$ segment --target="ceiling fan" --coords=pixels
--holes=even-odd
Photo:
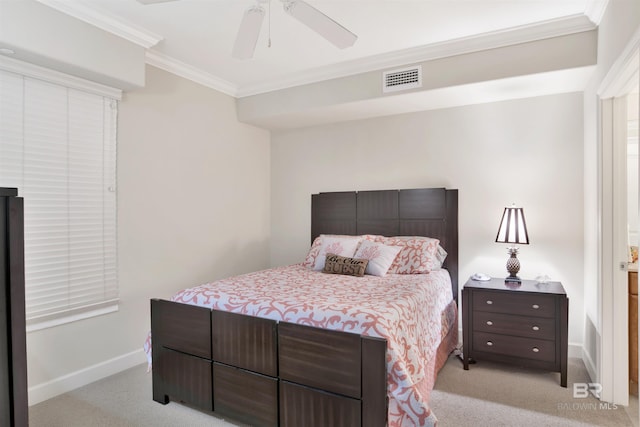
[[[356,35],[314,7],[302,0],[281,0],[285,12],[289,14],[339,48],[343,49],[352,46],[357,39]],[[256,0],[256,4],[248,8],[245,12],[233,47],[232,56],[239,59],[249,59],[253,56],[266,11],[263,5],[270,2],[270,0]],[[143,4],[150,4],[166,2],[175,0],[136,0]]]

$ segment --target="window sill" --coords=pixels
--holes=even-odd
[[[119,311],[118,300],[114,300],[79,309],[72,310],[61,313],[57,313],[36,318],[28,319],[26,329],[27,333],[55,327],[74,322]]]

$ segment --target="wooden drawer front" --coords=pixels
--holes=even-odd
[[[545,317],[554,318],[556,313],[555,299],[552,295],[534,294],[530,293],[500,292],[478,291],[473,291],[473,311],[487,311],[497,313],[515,314],[526,316]]]
[[[638,295],[629,295],[628,306],[629,320],[629,379],[637,383],[638,381]]]
[[[530,317],[477,311],[473,313],[473,327],[474,331],[482,331],[492,333],[511,335],[550,340],[555,340],[556,336],[555,325],[555,319],[550,318]]]
[[[211,314],[212,322],[212,337],[213,357],[215,361],[249,370],[271,376],[277,376],[277,322],[270,320],[232,313],[213,310]]]
[[[492,334],[481,332],[476,332],[473,337],[473,347],[475,351],[511,356],[554,363],[555,361],[555,341],[516,337],[505,335]]]
[[[250,372],[236,368],[214,363],[213,374],[213,381],[214,411],[232,417],[236,420],[255,426],[278,426],[278,383],[277,379]]]
[[[190,305],[162,300],[151,300],[152,345],[159,345],[186,353],[209,359],[211,359],[211,331],[210,308],[196,307]]]
[[[359,400],[324,392],[284,381],[280,382],[280,426],[285,427],[361,427],[361,404]]]
[[[361,398],[361,339],[359,335],[282,322],[278,325],[279,347],[279,370],[281,379],[356,398]]]
[[[210,411],[213,410],[212,399],[212,362],[208,360],[174,351],[170,349],[163,348],[158,352],[154,350],[153,369],[163,386],[163,392],[175,401],[184,401],[198,408]]]

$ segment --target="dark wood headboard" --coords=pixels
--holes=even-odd
[[[441,245],[448,254],[443,266],[450,272],[454,299],[458,301],[458,190],[450,190],[443,188],[418,189],[320,193],[312,195],[311,242],[320,234],[333,234],[354,235],[373,234],[389,236],[424,236],[439,239]]]

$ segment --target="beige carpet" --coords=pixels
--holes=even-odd
[[[576,399],[572,397],[573,383],[587,381],[586,369],[579,359],[570,359],[568,375],[569,388],[559,387],[559,374],[503,366],[486,362],[480,362],[471,366],[470,371],[464,371],[459,360],[452,356],[440,373],[431,398],[431,405],[439,420],[439,427],[454,426],[634,426],[623,407],[606,409],[600,407],[600,402],[594,398]],[[141,365],[121,373],[41,403],[30,408],[30,427],[89,427],[93,426],[124,427],[144,426],[163,427],[183,426],[188,427],[229,427],[238,425],[175,403],[164,406],[151,400],[151,375],[146,373],[146,365]]]
[[[439,374],[431,399],[431,406],[438,418],[440,427],[451,426],[461,427],[470,426],[634,426],[624,407],[609,405],[601,402],[591,395],[587,398],[573,398],[573,383],[578,382],[589,382],[588,375],[583,363],[580,359],[569,359],[568,374],[568,388],[559,386],[560,374],[522,368],[481,361],[470,366],[468,371],[462,370],[462,363],[451,357]],[[635,413],[637,417],[637,399]]]

